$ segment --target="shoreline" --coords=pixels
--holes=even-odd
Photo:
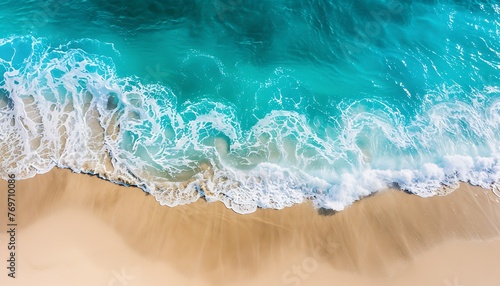
[[[13,285],[29,285],[30,281],[42,281],[60,286],[69,281],[55,274],[63,267],[78,276],[84,273],[82,266],[90,273],[80,285],[107,285],[105,280],[124,267],[135,271],[135,278],[128,285],[163,285],[167,282],[182,285],[330,285],[366,285],[370,280],[376,285],[444,285],[447,278],[453,284],[456,275],[462,285],[491,285],[492,281],[500,282],[500,275],[490,269],[496,262],[490,260],[500,256],[500,206],[493,192],[464,184],[457,190],[447,196],[424,198],[394,190],[386,190],[360,200],[344,210],[330,215],[322,215],[309,202],[280,210],[258,209],[255,213],[242,215],[228,209],[220,202],[208,203],[203,200],[187,205],[172,208],[160,205],[152,196],[147,196],[140,188],[120,186],[91,175],[74,173],[63,169],[54,169],[48,173],[17,182],[18,217],[19,225],[19,276]],[[5,196],[6,182],[2,180],[0,195]],[[0,272],[0,282],[6,277],[5,269]],[[0,249],[0,259],[6,257],[5,249]],[[473,284],[464,283],[469,279],[480,279]],[[55,248],[47,255],[47,245],[51,245]],[[419,275],[419,271],[430,271],[431,275]],[[442,279],[434,277],[441,275],[435,267],[441,267]],[[461,254],[469,254],[470,259],[463,258]],[[165,271],[169,273],[169,278],[161,275]],[[77,263],[82,257],[85,264]],[[2,228],[6,225],[2,216]],[[0,236],[3,242],[5,230]]]

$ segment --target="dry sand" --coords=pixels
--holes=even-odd
[[[119,186],[87,175],[74,174],[67,170],[54,170],[49,173],[27,180],[17,182],[17,279],[8,278],[6,266],[0,267],[0,285],[106,285],[123,286],[146,285],[416,285],[470,286],[485,285],[491,286],[500,285],[500,205],[492,192],[465,185],[450,195],[425,199],[394,190],[384,191],[356,203],[344,211],[334,214],[321,214],[308,203],[283,210],[260,210],[250,215],[239,215],[227,209],[220,203],[208,204],[201,200],[191,205],[172,208],[160,206],[155,200],[138,189]],[[0,258],[3,262],[7,258],[6,231],[6,182],[0,181]]]

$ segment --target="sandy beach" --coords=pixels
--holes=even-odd
[[[397,190],[387,190],[357,202],[344,211],[336,213],[316,210],[308,203],[281,210],[260,210],[250,215],[241,215],[227,209],[220,203],[209,204],[202,200],[190,205],[172,208],[160,206],[154,199],[137,188],[119,186],[92,176],[72,173],[68,170],[56,170],[16,183],[17,251],[17,271],[15,279],[7,277],[6,261],[7,256],[6,209],[7,185],[5,181],[0,181],[1,211],[1,238],[0,256],[4,265],[0,271],[0,285],[108,285],[123,286],[146,285],[393,285],[500,285],[500,204],[492,192],[464,184],[450,195],[423,199]]]

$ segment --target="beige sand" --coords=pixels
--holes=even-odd
[[[392,190],[385,191],[356,203],[345,211],[331,215],[321,215],[307,203],[283,210],[260,210],[251,215],[236,214],[219,203],[208,204],[201,200],[191,205],[173,208],[164,207],[138,189],[121,187],[90,176],[72,173],[66,170],[54,170],[49,173],[27,180],[17,182],[18,266],[16,279],[7,278],[6,267],[0,267],[0,285],[108,285],[123,286],[146,285],[360,285],[500,285],[500,205],[493,193],[466,185],[448,196],[425,199]],[[7,256],[5,228],[6,222],[5,210],[6,184],[3,180],[0,184],[0,215],[1,232],[0,257],[3,262]]]

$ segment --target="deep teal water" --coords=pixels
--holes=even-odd
[[[232,0],[196,1],[88,1],[38,1],[0,2],[0,148],[4,160],[0,166],[2,176],[14,172],[23,178],[46,172],[55,166],[70,168],[77,172],[95,173],[112,181],[139,186],[154,195],[160,203],[172,206],[191,202],[202,196],[209,201],[219,200],[240,213],[252,212],[257,207],[281,208],[310,198],[316,206],[340,210],[362,197],[393,185],[422,196],[435,195],[442,186],[453,186],[461,180],[497,191],[500,171],[500,3],[496,1],[421,0],[261,1]]]

